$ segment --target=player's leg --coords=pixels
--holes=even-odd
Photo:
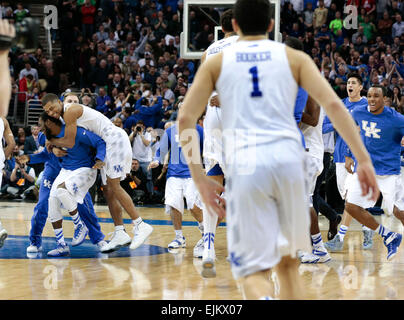
[[[245,300],[259,300],[257,299],[266,300],[272,300],[275,295],[274,284],[270,281],[267,280],[270,278],[270,270],[263,270],[247,276],[238,281],[242,290],[242,295]]]
[[[289,256],[283,256],[281,260],[274,270],[276,272],[280,288],[279,299],[284,300],[292,300],[304,299],[304,292],[300,276],[298,272],[298,268],[299,264],[298,260]]]
[[[87,227],[88,229],[88,235],[92,243],[97,245],[100,249],[107,243],[104,241],[105,235],[101,232],[101,227],[98,221],[98,218],[95,212],[92,200],[90,193],[87,193],[82,204],[79,203],[77,206],[79,215]]]
[[[0,248],[3,247],[5,241],[8,235],[8,233],[7,231],[3,226],[0,220]],[[0,175],[0,185],[1,187],[2,179],[2,175]]]
[[[114,222],[114,232],[112,237],[110,241],[99,250],[103,253],[108,253],[117,250],[122,247],[130,245],[132,240],[128,233],[125,230],[122,215],[122,208],[121,206],[108,186],[105,183],[102,187],[104,196],[106,201],[112,218]]]
[[[63,218],[61,211],[61,203],[59,199],[55,196],[54,196],[52,190],[49,199],[49,218],[53,227],[56,239],[57,244],[55,249],[48,252],[47,251],[47,255],[51,257],[57,257],[69,255],[70,251],[68,246],[65,241],[64,237],[62,224]]]
[[[133,225],[133,229],[132,229],[134,236],[130,245],[130,249],[135,249],[144,243],[151,234],[153,230],[152,226],[144,222],[138,213],[136,209],[132,199],[126,191],[122,187],[120,183],[121,178],[113,178],[107,177],[107,182],[108,188],[112,193],[114,197],[128,214],[132,220]]]
[[[175,249],[182,248],[186,246],[186,241],[182,231],[182,217],[184,210],[184,187],[187,180],[186,178],[169,177],[166,182],[165,195],[165,202],[166,212],[170,215],[174,230],[175,234],[175,239],[168,244],[168,249]]]
[[[39,193],[39,197],[38,202],[34,209],[34,213],[31,219],[31,227],[29,239],[30,239],[30,245],[27,249],[27,253],[36,253],[42,250],[41,246],[42,240],[42,234],[48,215],[48,207],[50,190],[52,186],[54,179],[44,176],[41,182]]]
[[[350,188],[347,195],[347,203],[345,209],[350,215],[360,223],[379,234],[383,239],[384,244],[388,249],[387,259],[390,260],[394,257],[397,252],[398,247],[401,243],[402,235],[398,233],[393,232],[377,222],[375,218],[366,210],[363,208],[369,208],[374,206],[376,202],[368,199],[366,196],[362,196],[362,192],[358,178],[355,173],[350,184]],[[389,197],[389,193],[394,194],[394,191],[388,192],[396,187],[396,176],[388,176],[384,178],[377,176],[377,181],[382,194],[391,200],[389,202],[395,201],[392,197]],[[394,204],[393,202],[390,206],[393,208]]]

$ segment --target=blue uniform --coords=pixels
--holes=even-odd
[[[367,106],[358,106],[353,110],[352,115],[355,121],[360,127],[360,134],[365,146],[369,153],[377,175],[399,175],[401,168],[401,141],[404,134],[404,116],[389,107],[384,107],[382,114],[375,115],[368,111]],[[356,171],[356,162],[355,169]]]
[[[305,141],[304,136],[302,132],[299,127],[299,123],[300,123],[302,118],[303,112],[307,103],[308,98],[308,94],[303,88],[299,87],[298,91],[295,105],[294,114],[295,119],[298,126],[299,131],[301,135],[302,143],[302,144],[305,149]]]
[[[334,153],[334,163],[345,163],[345,156],[347,156],[348,149],[347,145],[340,135],[335,131],[335,140],[336,138]],[[351,113],[356,107],[361,106],[367,108],[368,102],[366,98],[362,97],[359,101],[355,102],[351,102],[348,97],[342,100],[344,104]],[[333,126],[328,117],[326,117],[323,126],[323,133],[328,133],[334,130]]]
[[[185,158],[182,154],[181,147],[179,143],[178,133],[177,129],[177,125],[173,125],[166,130],[160,142],[160,146],[156,153],[155,160],[157,160],[161,163],[163,163],[165,157],[168,152],[170,152],[168,167],[167,172],[167,179],[171,177],[190,178],[191,174]],[[200,151],[203,155],[203,130],[201,126],[197,125],[196,128],[198,132],[200,141]]]
[[[30,155],[30,164],[41,163],[45,163],[45,166],[39,192],[39,199],[37,204],[34,209],[34,213],[31,220],[30,242],[37,247],[41,246],[42,239],[41,237],[48,215],[48,201],[51,188],[54,181],[61,169],[59,158],[52,153],[48,153],[46,148],[40,153]],[[81,218],[86,225],[89,231],[89,237],[92,243],[95,244],[104,239],[104,235],[101,230],[93,205],[91,196],[88,192],[82,204],[78,204],[78,211]],[[39,135],[39,142],[44,147],[46,138],[41,132]]]

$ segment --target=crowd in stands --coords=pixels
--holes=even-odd
[[[81,103],[102,113],[127,132],[133,145],[133,170],[128,179],[122,182],[137,202],[158,201],[151,196],[157,193],[161,198],[164,188],[164,171],[161,167],[152,173],[147,167],[154,155],[163,131],[176,117],[179,107],[193,79],[200,60],[186,60],[180,57],[180,36],[183,20],[183,0],[60,0],[58,5],[59,19],[59,29],[52,31],[53,43],[60,42],[61,50],[55,53],[52,59],[45,55],[42,47],[31,54],[20,52],[15,46],[10,53],[10,70],[14,92],[21,103],[29,99],[40,99],[43,94],[51,92],[60,95],[68,89],[79,91]],[[388,90],[386,104],[404,113],[404,1],[392,0],[292,0],[282,1],[280,26],[283,39],[292,36],[303,40],[305,52],[311,56],[324,76],[342,99],[346,97],[346,77],[349,72],[356,70],[364,80],[364,93],[373,84],[383,84]],[[190,10],[190,48],[194,50],[205,50],[214,39],[213,24],[202,12]],[[17,145],[14,154],[36,152],[41,149],[31,141],[36,141],[36,128],[14,128]],[[1,17],[16,22],[30,15],[30,6],[3,1],[0,10]],[[2,192],[10,186],[12,173],[15,167],[9,158],[4,174]],[[38,177],[41,168],[19,169],[25,176],[26,190],[32,185],[27,175]],[[347,14],[343,9],[348,5],[356,6],[358,15],[347,24]],[[219,12],[214,8],[208,9],[210,17],[219,21]]]

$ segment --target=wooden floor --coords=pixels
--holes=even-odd
[[[89,241],[72,251],[72,257],[64,259],[48,259],[45,251],[42,257],[28,258],[25,252],[34,204],[21,202],[0,202],[0,219],[10,235],[0,251],[0,299],[102,299],[207,300],[237,300],[243,298],[232,276],[229,264],[226,259],[226,226],[218,227],[216,239],[217,267],[217,277],[213,279],[204,279],[200,276],[201,260],[192,258],[193,247],[200,238],[200,233],[195,225],[190,225],[193,219],[187,212],[183,218],[187,225],[182,228],[187,241],[187,248],[175,253],[169,253],[165,246],[174,238],[173,226],[168,224],[169,218],[164,212],[164,208],[139,208],[141,216],[154,227],[154,232],[144,245],[131,252],[125,247],[120,254],[110,255],[97,254],[95,248]],[[343,253],[332,253],[332,260],[325,264],[309,265],[300,265],[299,271],[304,282],[309,299],[404,299],[404,255],[401,249],[393,261],[387,263],[386,250],[379,236],[375,235],[373,249],[367,251],[361,250],[362,234],[360,226],[354,222],[347,234]],[[96,206],[96,211],[101,223],[102,230],[106,235],[114,229],[106,206]],[[402,225],[393,217],[376,217],[392,230],[402,232]],[[49,221],[44,230],[44,246],[54,246],[54,234]],[[65,238],[71,238],[73,234],[72,221],[64,220]],[[320,226],[324,239],[328,228],[328,221],[320,215]],[[132,236],[130,227],[127,223],[127,230]]]

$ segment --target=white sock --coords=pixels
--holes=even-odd
[[[325,248],[322,239],[321,233],[317,233],[319,234],[311,235],[311,237],[312,243],[314,248],[324,249],[321,251],[325,251]]]
[[[391,232],[392,231],[384,227],[380,224],[375,231],[384,238],[388,235],[387,234]]]
[[[64,237],[63,232],[63,228],[57,228],[59,229],[54,229],[54,232],[58,243],[61,244],[65,245]]]
[[[75,213],[77,214],[71,216],[74,224],[74,229],[76,229],[79,224],[82,223],[81,219],[78,213]]]
[[[364,225],[362,225],[362,229],[363,231],[367,231],[372,230],[370,228]]]
[[[115,231],[124,231],[125,230],[123,225],[119,225],[115,226]]]
[[[214,213],[212,214],[205,209],[203,209],[203,217],[204,233],[205,241],[208,245],[205,245],[205,249],[209,250],[214,249],[214,241],[217,224],[218,220],[218,216]]]
[[[338,231],[338,235],[340,236],[341,241],[343,241],[345,236],[348,229],[348,226],[342,225],[341,224]]]
[[[203,237],[204,233],[204,227],[203,220],[202,222],[198,222],[198,228],[202,235]]]
[[[138,226],[142,221],[142,218],[140,217],[136,218],[138,219],[132,220],[132,222],[134,226]]]
[[[181,238],[182,240],[183,236],[182,230],[175,230],[176,238],[178,238],[176,239]]]

